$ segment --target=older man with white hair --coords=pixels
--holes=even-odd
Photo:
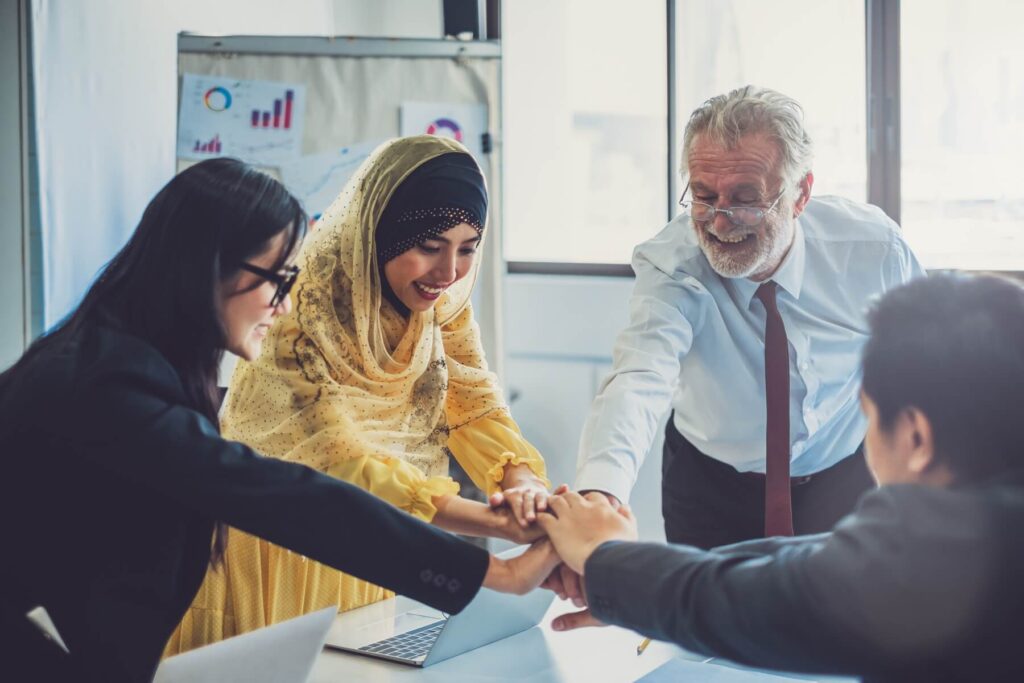
[[[614,352],[614,368],[599,390],[582,435],[576,489],[604,492],[614,502],[627,500],[643,459],[654,441],[659,417],[672,407],[666,430],[663,467],[663,510],[668,541],[708,548],[758,537],[812,533],[830,529],[872,484],[861,449],[867,423],[858,406],[859,357],[868,333],[865,311],[872,298],[924,273],[893,221],[876,207],[832,196],[812,198],[812,147],[798,102],[767,88],[749,86],[709,99],[693,113],[684,132],[683,157],[688,184],[681,203],[686,211],[634,251],[635,282],[629,326],[619,335]]]

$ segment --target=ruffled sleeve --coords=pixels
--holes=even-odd
[[[354,484],[399,508],[426,522],[431,522],[437,510],[433,502],[434,497],[457,494],[460,486],[450,478],[441,476],[427,477],[413,465],[394,458],[384,457],[364,456],[333,461],[328,467],[326,473]]]
[[[500,490],[500,484],[505,475],[505,468],[510,465],[526,464],[550,489],[544,461],[537,449],[524,438],[517,424],[508,416],[499,412],[479,418],[451,432],[449,436],[448,447],[475,484],[489,495]]]

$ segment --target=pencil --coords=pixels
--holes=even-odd
[[[637,646],[636,651],[637,656],[641,655],[644,652],[651,642],[651,638],[644,638],[642,642]]]

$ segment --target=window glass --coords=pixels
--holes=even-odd
[[[665,0],[639,0],[611,5],[580,0],[515,0],[502,3],[505,227],[504,251],[507,260],[592,263],[627,263],[634,245],[656,233],[668,217],[666,14]]]
[[[797,100],[804,109],[805,122],[815,146],[814,175],[814,194],[836,194],[864,202],[867,190],[865,68],[865,20],[863,0],[704,0],[678,0],[676,6],[676,101],[678,116],[677,133],[680,145],[689,114],[706,99],[749,83],[775,89]]]
[[[1024,43],[1020,39],[1020,28],[1024,23],[1024,4],[1011,0],[990,0],[982,5],[954,0],[903,0],[901,4],[901,132],[902,143],[901,218],[906,238],[927,268],[1024,270],[1024,185],[1020,178],[1020,161],[1024,156]]]

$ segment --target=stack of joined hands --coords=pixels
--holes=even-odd
[[[563,615],[553,622],[554,630],[569,630],[580,627],[604,625],[588,609],[585,588],[585,567],[587,559],[602,544],[608,541],[635,541],[638,537],[636,521],[628,505],[620,504],[615,497],[598,492],[578,493],[563,485],[551,492],[531,484],[506,489],[491,496],[489,502],[492,509],[512,516],[522,533],[505,536],[520,542],[531,543],[531,547],[519,557],[504,561],[492,557],[492,562],[503,562],[513,592],[526,593],[538,586],[551,590],[564,600],[569,598],[581,611]]]

